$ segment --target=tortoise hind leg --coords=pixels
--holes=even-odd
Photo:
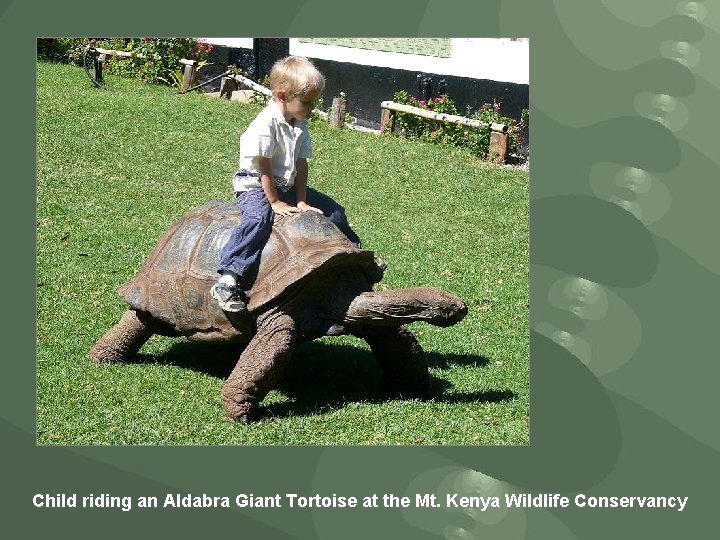
[[[143,345],[154,333],[140,318],[135,310],[130,309],[125,312],[120,321],[104,334],[91,349],[90,357],[93,362],[102,363],[122,362],[128,360],[138,352]]]
[[[270,391],[276,387],[284,370],[293,354],[297,338],[295,325],[291,317],[283,313],[265,319],[258,327],[258,331],[242,353],[235,367],[227,379],[222,390],[222,397],[228,416],[243,423],[253,420],[257,413],[257,406]]]
[[[400,326],[363,326],[352,328],[351,333],[356,336],[365,339],[379,363],[384,375],[386,385],[389,390],[396,391],[407,397],[428,397],[430,393],[430,381],[429,366],[421,346],[415,337],[407,328]]]

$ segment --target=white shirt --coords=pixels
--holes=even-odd
[[[272,162],[272,171],[275,184],[278,189],[286,190],[293,186],[296,174],[296,160],[303,158],[310,158],[312,154],[312,145],[307,120],[297,121],[291,126],[285,119],[277,103],[272,98],[268,104],[251,123],[240,138],[240,148],[239,169],[233,179],[233,187],[236,192],[262,187],[260,179],[261,175],[257,160],[257,156],[271,158]]]

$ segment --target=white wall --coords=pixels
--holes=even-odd
[[[523,84],[529,84],[529,41],[492,38],[451,38],[451,58],[441,58],[410,54],[386,52],[339,46],[302,43],[297,38],[290,38],[290,53],[315,58],[432,73]],[[213,44],[242,48],[253,48],[253,38],[202,38]]]

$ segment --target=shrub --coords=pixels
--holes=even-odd
[[[491,104],[486,102],[477,111],[467,110],[466,117],[484,122],[489,124],[478,128],[423,118],[409,113],[396,113],[397,124],[403,136],[430,142],[467,148],[474,154],[483,158],[487,158],[490,140],[490,123],[499,123],[508,125],[508,153],[518,152],[522,143],[522,133],[529,121],[529,112],[524,108],[520,121],[502,115],[500,103],[495,101]],[[420,100],[404,91],[399,91],[394,96],[394,101],[434,112],[455,115],[459,114],[455,102],[446,94],[426,101]]]
[[[38,38],[37,43],[37,54],[38,58],[54,62],[82,65],[84,52],[88,42],[88,38]]]
[[[205,63],[214,46],[193,38],[51,38],[53,39],[38,39],[38,56],[45,59],[82,65],[86,47],[91,44],[102,48],[135,52],[139,55],[135,59],[110,55],[104,69],[108,73],[129,78],[135,78],[147,83],[176,84],[178,70],[183,70],[179,60],[183,58],[196,60],[200,63]]]

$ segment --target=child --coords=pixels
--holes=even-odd
[[[218,269],[220,277],[211,289],[211,296],[216,299],[223,310],[230,312],[246,311],[248,299],[246,293],[251,287],[262,250],[270,235],[275,214],[286,216],[300,212],[315,212],[325,214],[355,245],[360,246],[360,239],[350,227],[342,207],[328,196],[307,187],[308,169],[307,159],[312,156],[312,145],[307,122],[315,103],[324,89],[325,79],[310,61],[303,57],[291,56],[278,61],[270,72],[272,99],[240,137],[240,151],[239,168],[233,178],[233,186],[242,217],[240,224],[235,228],[223,249]]]

